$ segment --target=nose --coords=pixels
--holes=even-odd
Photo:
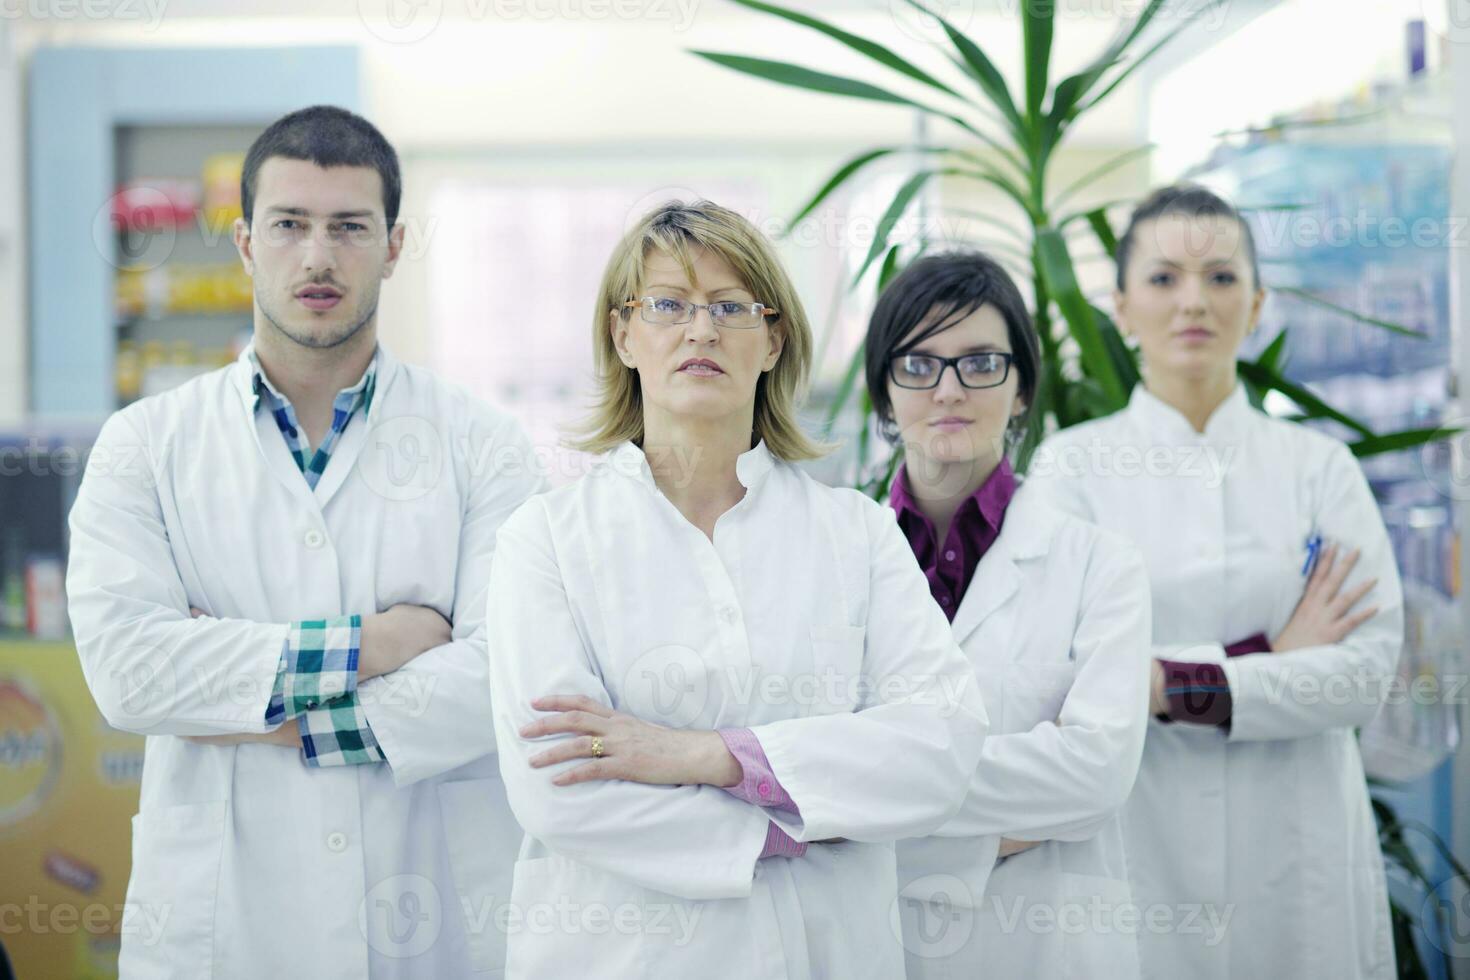
[[[306,236],[303,248],[302,263],[303,271],[310,275],[319,275],[335,268],[335,247],[326,228],[322,226]]]
[[[1196,275],[1186,275],[1181,278],[1179,300],[1182,310],[1189,313],[1202,312],[1204,308],[1204,290],[1201,277]]]
[[[965,401],[967,389],[960,383],[957,365],[944,365],[941,370],[938,382],[933,391],[933,400],[939,404],[950,404]]]
[[[714,324],[707,308],[701,307],[695,310],[692,318],[685,326],[685,332],[686,340],[696,343],[710,343],[719,340],[719,330]]]

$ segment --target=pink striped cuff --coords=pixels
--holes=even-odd
[[[740,799],[758,806],[786,810],[799,815],[798,807],[777,779],[759,742],[750,729],[717,729],[727,748],[742,768],[742,781],[734,786],[725,787],[726,791]]]
[[[774,856],[795,857],[800,857],[804,855],[807,845],[794,839],[787,834],[775,823],[771,822],[768,826],[766,841],[759,858],[765,858]]]

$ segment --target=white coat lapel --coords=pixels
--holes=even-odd
[[[956,641],[963,645],[971,634],[990,617],[1014,599],[1021,586],[1023,574],[1022,563],[1046,555],[1056,525],[1057,515],[1049,508],[1028,503],[1019,489],[1004,518],[1000,535],[980,562],[962,600],[952,625]]]

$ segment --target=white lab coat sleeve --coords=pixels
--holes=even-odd
[[[529,740],[518,735],[519,728],[544,714],[531,708],[531,700],[546,695],[584,695],[610,707],[612,702],[566,592],[543,498],[533,498],[501,527],[488,593],[487,625],[489,670],[501,775],[513,813],[528,835],[559,854],[648,888],[689,899],[715,899],[748,896],[770,821],[762,810],[714,786],[662,786],[612,779],[556,787],[550,780],[561,771],[587,763],[584,758],[534,770],[527,760],[571,735]]]
[[[1147,572],[1136,549],[1119,538],[1100,537],[1088,558],[1072,650],[1078,669],[1056,720],[1045,720],[1028,731],[987,736],[965,802],[957,815],[937,831],[938,836],[978,836],[998,834],[1021,840],[1084,840],[1096,833],[1123,805],[1131,791],[1140,761],[1147,724],[1151,615]]]
[[[259,623],[236,619],[191,618],[191,602],[174,561],[157,490],[160,474],[155,457],[156,444],[141,431],[148,423],[138,410],[125,409],[108,418],[96,439],[69,518],[70,544],[67,583],[68,609],[83,674],[102,715],[114,729],[149,735],[202,735],[267,732],[265,715],[290,626],[286,623]]]
[[[799,841],[839,838],[879,843],[932,833],[954,814],[963,798],[990,724],[972,670],[890,510],[869,504],[863,510],[869,546],[870,607],[860,659],[853,667],[861,675],[820,689],[865,691],[855,705],[824,706],[830,712],[753,727],[775,775],[801,812],[771,811],[772,820]]]
[[[1230,741],[1281,739],[1311,736],[1333,728],[1366,726],[1380,708],[1396,668],[1403,641],[1404,619],[1402,589],[1389,538],[1368,484],[1347,447],[1340,444],[1334,447],[1321,478],[1323,490],[1315,524],[1325,543],[1337,543],[1339,560],[1354,548],[1361,548],[1361,558],[1342,587],[1344,592],[1375,576],[1378,582],[1354,609],[1377,606],[1377,613],[1338,643],[1287,651],[1243,655],[1226,660],[1223,666],[1233,700]]]
[[[448,771],[495,751],[488,673],[485,621],[486,595],[498,527],[528,498],[546,488],[536,471],[532,446],[517,423],[504,417],[499,425],[474,428],[457,462],[465,468],[467,489],[456,571],[454,608],[446,613],[452,624],[452,642],[425,652],[394,672],[370,679],[359,685],[359,701],[399,787]]]

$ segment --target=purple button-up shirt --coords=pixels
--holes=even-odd
[[[981,486],[960,504],[941,547],[934,524],[919,509],[909,488],[905,464],[895,475],[890,492],[890,504],[897,513],[898,522],[930,584],[931,593],[951,622],[981,558],[998,537],[1006,510],[1017,489],[1017,482],[1009,462],[1003,459]]]

